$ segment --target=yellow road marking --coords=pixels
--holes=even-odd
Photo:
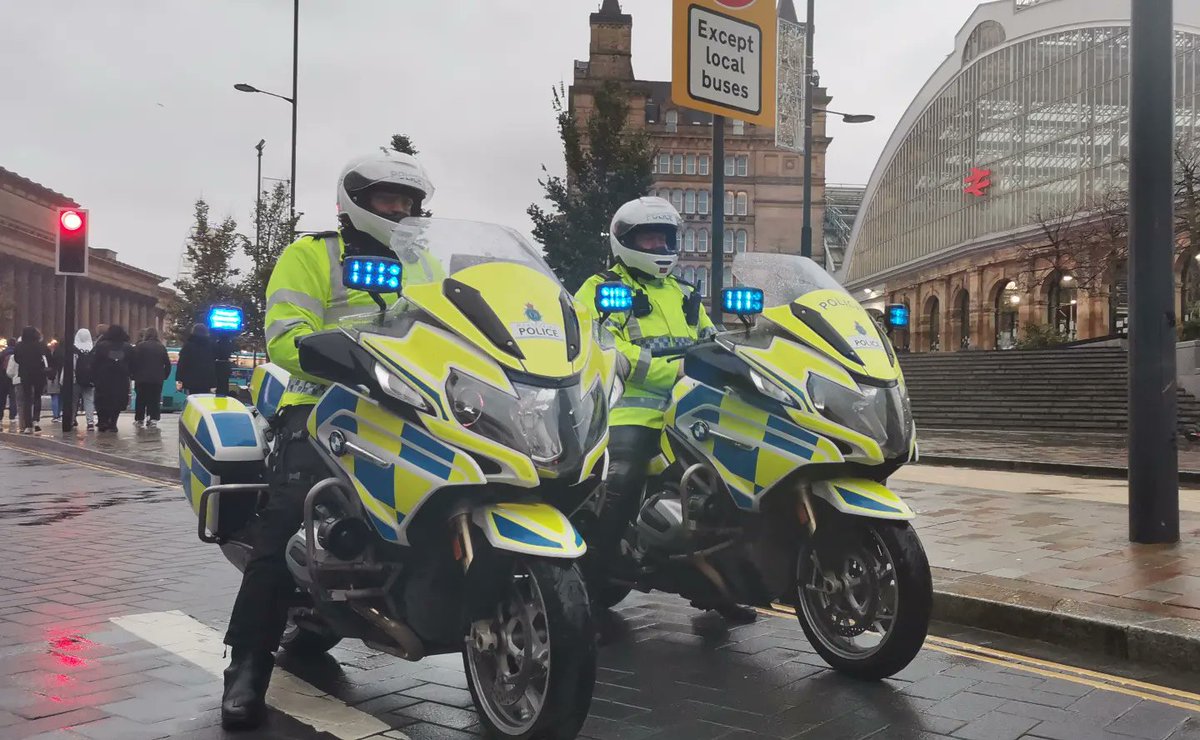
[[[160,479],[155,479],[121,470],[97,465],[68,458],[41,451],[30,450],[23,447],[15,446],[0,441],[0,447],[16,452],[27,454],[58,462],[85,467],[97,471],[117,475],[139,481],[151,483],[159,487],[165,487],[170,485],[167,481]]]
[[[1054,678],[1090,687],[1122,694],[1179,708],[1200,714],[1200,694],[1193,693],[1082,668],[1016,654],[932,635],[926,638],[925,648],[936,652],[1022,671],[1043,677]],[[776,618],[796,615],[795,609],[785,605],[776,605],[772,608],[758,608],[759,613]]]

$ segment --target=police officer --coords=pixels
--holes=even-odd
[[[695,287],[671,275],[678,261],[678,233],[682,220],[675,208],[663,198],[643,197],[620,206],[610,225],[610,243],[615,265],[612,270],[589,278],[577,292],[577,300],[592,306],[598,284],[617,280],[632,288],[635,298],[631,313],[613,315],[605,326],[614,334],[617,349],[627,358],[631,369],[622,397],[610,412],[610,465],[605,506],[600,514],[597,531],[589,543],[597,552],[591,564],[593,583],[605,582],[617,557],[625,529],[636,517],[649,462],[657,453],[673,385],[683,373],[682,351],[717,332],[702,306],[701,296]],[[710,604],[729,621],[754,621],[755,611],[733,604]]]
[[[222,724],[228,729],[249,729],[261,724],[265,714],[265,698],[277,648],[287,622],[289,599],[296,588],[284,558],[285,545],[302,524],[303,501],[312,484],[327,474],[304,440],[307,417],[324,387],[319,379],[303,374],[299,365],[297,339],[333,326],[343,317],[372,310],[376,305],[370,294],[345,288],[342,282],[342,262],[344,255],[396,256],[389,246],[391,231],[402,218],[420,214],[422,206],[433,194],[433,187],[422,165],[410,155],[388,152],[356,159],[346,166],[338,179],[337,194],[340,230],[301,237],[285,249],[273,271],[268,285],[265,336],[270,360],[292,374],[273,423],[278,439],[268,475],[269,499],[253,524],[253,552],[246,567],[224,641],[232,650],[231,662],[223,677]],[[405,264],[407,282],[434,278],[423,255],[409,255],[414,264]],[[398,299],[394,293],[384,298],[392,304]]]

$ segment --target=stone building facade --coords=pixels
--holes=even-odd
[[[66,329],[64,278],[55,274],[55,220],[57,207],[82,207],[70,198],[8,170],[0,168],[0,337],[12,337],[28,324],[39,328],[47,339],[62,336]],[[138,330],[151,326],[162,329],[166,303],[174,293],[160,286],[165,278],[121,262],[112,249],[89,249],[89,276],[77,280],[76,326],[94,329],[101,324],[119,323],[135,335]]]
[[[571,108],[582,122],[594,107],[594,92],[608,82],[617,82],[628,92],[631,127],[647,132],[656,151],[652,193],[671,201],[687,222],[680,236],[680,274],[708,293],[712,247],[712,166],[712,115],[673,105],[670,94],[670,81],[637,80],[632,67],[632,16],[623,13],[618,0],[604,0],[599,11],[590,15],[591,38],[588,59],[576,61],[569,96]],[[728,265],[736,252],[752,251],[800,253],[804,179],[802,154],[775,148],[774,129],[727,119],[724,170],[726,175],[724,247],[727,263],[725,278],[727,286],[732,278]],[[826,134],[824,112],[814,115],[813,198],[812,220],[815,260],[822,261],[824,207],[825,155],[831,140]],[[824,88],[816,87],[815,106],[824,109],[831,100]],[[791,1],[784,0],[779,12],[795,17]],[[670,28],[655,29],[664,39],[669,37]]]

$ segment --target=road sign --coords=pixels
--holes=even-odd
[[[672,99],[676,105],[725,116],[768,127],[775,126],[777,16],[774,0],[674,0]]]
[[[779,18],[778,25],[777,103],[777,121],[775,125],[776,147],[802,153],[804,146],[805,116],[805,97],[809,91],[806,82],[806,29],[804,25]]]

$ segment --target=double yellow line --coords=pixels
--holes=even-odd
[[[1043,677],[1063,680],[1097,689],[1114,692],[1182,709],[1200,715],[1200,694],[1193,693],[1082,668],[1039,659],[941,637],[931,635],[926,638],[924,649],[1006,668],[1018,670]],[[776,605],[770,609],[758,609],[761,614],[773,617],[795,617],[795,609],[782,605]]]
[[[142,482],[149,483],[159,487],[169,487],[170,483],[161,479],[156,479],[117,469],[85,462],[41,451],[37,451],[23,447],[8,444],[0,439],[0,447],[11,451],[30,455],[57,462],[84,467],[97,471],[121,476]]]

